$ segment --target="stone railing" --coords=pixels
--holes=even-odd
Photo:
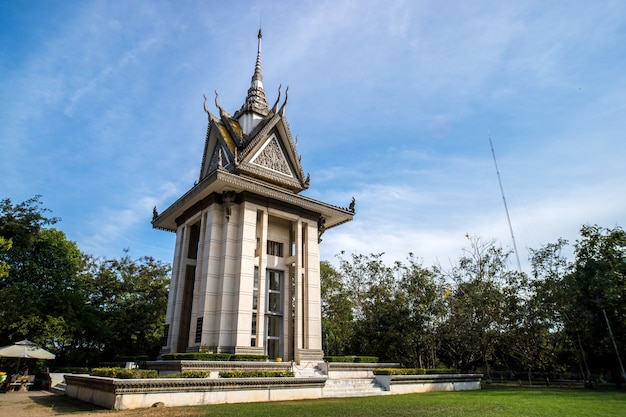
[[[66,396],[95,404],[110,409],[129,409],[150,407],[159,404],[170,406],[247,402],[281,401],[303,399],[313,399],[321,397],[326,378],[182,378],[120,379],[81,375],[66,375]]]
[[[293,365],[289,362],[282,363],[276,362],[256,362],[248,361],[244,362],[232,361],[210,361],[188,360],[163,360],[161,361],[150,361],[145,363],[148,369],[158,370],[159,374],[165,376],[169,374],[192,370],[199,370],[214,371],[218,372],[222,370],[269,370],[290,371]]]

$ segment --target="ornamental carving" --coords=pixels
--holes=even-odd
[[[251,163],[283,174],[289,176],[293,176],[285,157],[275,136],[273,137],[255,158],[251,162]]]
[[[209,164],[208,171],[209,173],[215,170],[224,166],[229,166],[230,162],[228,158],[228,155],[224,153],[221,146],[216,146],[213,153]]]

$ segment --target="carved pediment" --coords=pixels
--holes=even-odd
[[[213,171],[219,167],[223,167],[226,168],[230,166],[232,162],[229,157],[229,155],[222,146],[217,146],[214,150],[209,164],[208,171],[209,173]]]
[[[262,167],[277,173],[285,175],[290,177],[294,177],[293,172],[283,150],[276,137],[277,136],[273,134],[250,160],[251,164]]]

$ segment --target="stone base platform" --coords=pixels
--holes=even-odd
[[[161,375],[192,369],[211,370],[211,378],[189,378],[119,379],[81,375],[66,375],[66,395],[107,408],[120,410],[151,407],[156,405],[175,406],[253,402],[281,401],[335,397],[350,397],[444,391],[479,390],[482,374],[424,375],[373,375],[374,368],[388,368],[398,364],[348,364],[326,363],[300,367],[290,363],[256,362],[235,363],[231,362],[173,361],[161,361],[157,367],[150,363],[150,368],[159,370]],[[270,369],[293,370],[297,375],[293,378],[217,378],[217,372],[227,369]]]

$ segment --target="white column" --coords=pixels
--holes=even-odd
[[[236,295],[237,299],[235,305],[237,323],[236,324],[236,334],[235,347],[245,349],[250,347],[252,316],[253,283],[254,279],[254,258],[256,243],[256,217],[257,213],[256,206],[248,202],[243,202],[240,204],[239,239],[239,246],[240,250],[239,261],[239,275],[238,290]]]
[[[321,317],[320,272],[319,245],[317,237],[317,230],[316,225],[312,222],[308,222],[306,230],[306,257],[305,261],[306,267],[305,272],[307,302],[306,311],[306,321],[307,325],[306,338],[308,345],[306,349],[321,351],[322,347]]]
[[[257,323],[257,346],[266,348],[265,344],[266,340],[265,317],[267,286],[266,276],[267,262],[267,241],[269,222],[269,216],[267,211],[263,210],[261,213],[261,225],[260,244],[259,255],[258,274],[259,281],[258,285],[259,297]]]
[[[170,292],[173,291],[172,304],[168,306],[168,311],[171,311],[170,346],[170,351],[176,351],[178,346],[181,328],[180,329],[184,291],[186,263],[185,260],[185,245],[188,239],[188,229],[186,225],[183,225],[178,228],[174,263],[175,267],[173,270],[172,282],[170,286]]]
[[[302,233],[302,223],[300,218],[298,221],[293,223],[292,224],[295,247],[295,267],[293,267],[295,283],[295,305],[294,336],[294,345],[296,349],[307,348],[303,343],[304,327],[304,311],[306,300],[303,294],[304,290],[302,277],[303,273],[303,257],[304,253]]]
[[[205,251],[207,227],[206,221],[207,215],[206,210],[201,212],[200,227],[200,232],[198,244],[198,250],[196,262],[195,282],[194,286],[193,309],[192,317],[193,341],[194,346],[199,348],[203,345],[206,345],[205,335],[208,322],[206,315],[206,295],[207,277],[205,267]],[[200,341],[196,343],[196,336],[195,331],[198,318],[202,318],[202,331]]]
[[[220,307],[221,269],[221,254],[222,224],[221,217],[222,213],[217,204],[213,204],[207,208],[206,219],[206,230],[204,240],[204,248],[202,266],[203,264],[202,274],[206,276],[204,313],[205,327],[203,338],[203,343],[210,347],[216,347],[218,344],[218,334],[220,323],[219,319]]]

